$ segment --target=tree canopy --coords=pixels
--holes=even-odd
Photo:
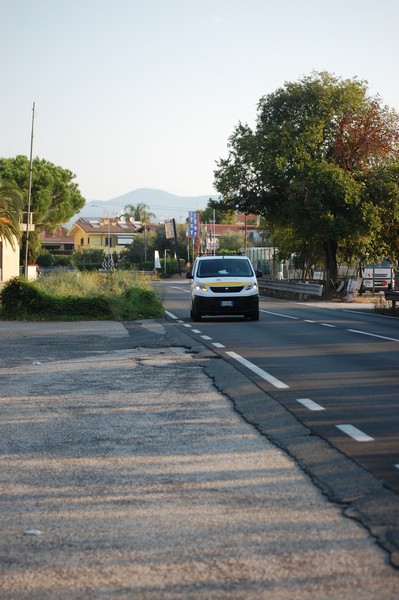
[[[54,229],[66,222],[84,206],[85,201],[80,192],[77,184],[72,180],[76,177],[71,171],[55,165],[43,159],[34,158],[32,168],[31,211],[33,215],[33,221],[38,229]],[[20,155],[15,158],[0,158],[0,177],[5,181],[13,182],[18,186],[26,205],[28,196],[29,162],[28,158]]]
[[[65,223],[84,206],[85,201],[80,192],[77,184],[72,180],[76,177],[71,171],[55,165],[43,159],[35,158],[32,165],[31,203],[30,209],[33,214],[33,222],[36,230],[29,235],[29,263],[33,263],[40,252],[40,245],[38,241],[38,233],[43,229],[53,230]],[[30,165],[28,158],[21,155],[14,158],[0,158],[0,177],[3,181],[15,186],[19,189],[22,199],[22,210],[27,210],[29,173]]]
[[[378,99],[368,97],[366,83],[357,79],[343,80],[325,72],[313,74],[293,83],[286,83],[281,89],[260,99],[255,130],[240,122],[230,138],[228,159],[219,159],[215,177],[216,188],[221,195],[221,206],[261,214],[281,238],[286,230],[291,252],[303,252],[315,261],[324,261],[327,284],[337,279],[337,252],[362,254],[377,258],[387,257],[397,261],[399,244],[399,116]]]

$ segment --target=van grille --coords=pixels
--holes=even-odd
[[[212,292],[219,294],[234,293],[238,293],[242,291],[243,287],[244,286],[225,286],[227,287],[221,286],[217,286],[213,287],[211,286],[210,288]]]

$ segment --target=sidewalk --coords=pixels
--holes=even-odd
[[[217,391],[204,366],[224,362],[202,347],[192,349],[171,336],[172,324],[148,321],[126,328],[120,323],[0,323],[0,397],[1,407],[0,454],[1,497],[0,520],[0,597],[4,600],[136,599],[141,600],[248,600],[397,599],[399,595],[399,571],[388,564],[387,556],[362,525],[343,516],[339,506],[329,503],[292,459],[270,442],[236,413],[230,400]],[[246,378],[239,374],[236,385],[245,394]]]

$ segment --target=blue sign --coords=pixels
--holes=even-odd
[[[195,211],[189,211],[189,238],[198,238],[199,234],[198,221],[198,213]]]

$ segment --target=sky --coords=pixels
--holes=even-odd
[[[344,79],[356,77],[368,82],[370,96],[379,95],[384,103],[399,112],[399,1],[392,0],[163,0],[0,0],[2,30],[0,40],[2,92],[0,96],[0,158],[30,155],[32,108],[35,102],[33,154],[73,172],[80,191],[87,201],[108,200],[139,188],[153,188],[184,196],[214,195],[214,173],[218,159],[227,156],[229,138],[239,122],[255,125],[258,101],[290,81],[296,81],[316,71],[327,71]]]

